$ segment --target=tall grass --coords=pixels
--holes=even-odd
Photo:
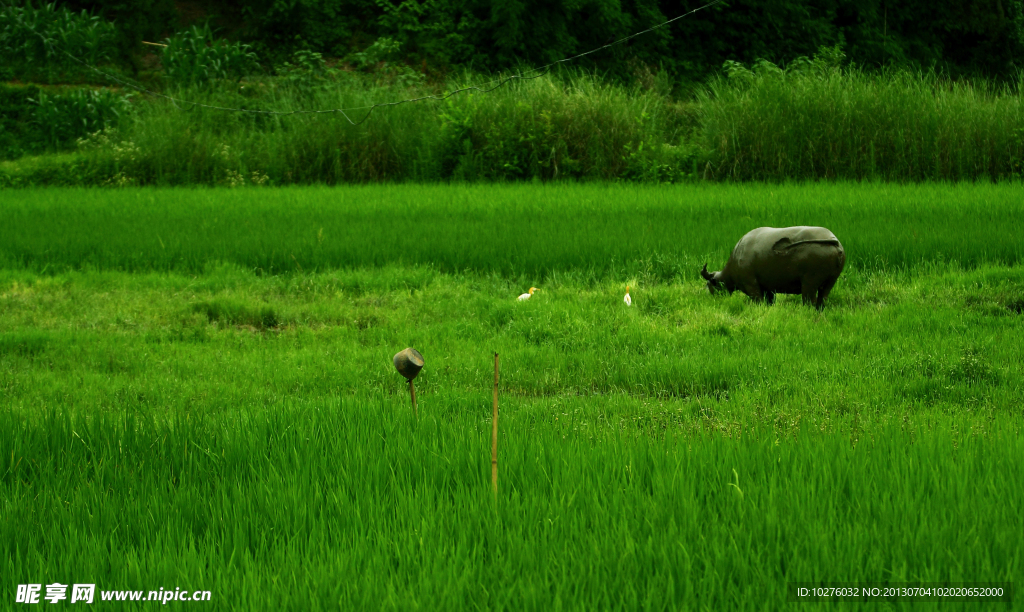
[[[140,182],[164,184],[215,183],[223,180],[222,173],[229,168],[247,174],[257,170],[275,183],[348,182],[455,179],[614,178],[642,171],[642,159],[629,166],[630,154],[645,141],[657,151],[669,139],[677,145],[681,137],[679,121],[668,113],[664,101],[650,94],[633,95],[582,75],[565,81],[548,77],[526,82],[516,82],[487,95],[467,93],[441,102],[424,102],[377,110],[366,122],[354,127],[339,114],[255,117],[195,109],[183,115],[161,105],[148,106],[130,137],[146,155],[146,166],[140,169]],[[362,119],[369,105],[420,95],[426,92],[397,87],[372,86],[362,79],[349,76],[336,83],[312,89],[280,86],[246,99],[244,92],[210,100],[284,112],[314,109],[365,108],[349,112],[351,119]],[[234,153],[222,155],[225,146]]]
[[[578,179],[625,179],[676,180],[692,170],[684,140],[692,128],[693,112],[652,92],[623,90],[584,75],[516,81],[489,94],[464,93],[442,102],[428,101],[378,109],[364,122],[354,127],[341,113],[306,114],[302,111],[343,108],[352,120],[362,120],[371,105],[437,93],[444,90],[375,82],[351,73],[331,71],[332,79],[320,78],[311,70],[294,69],[280,79],[249,80],[215,89],[183,89],[172,92],[179,98],[211,105],[300,114],[266,115],[225,112],[158,99],[137,105],[133,121],[103,137],[122,148],[127,142],[140,151],[135,164],[121,165],[122,183],[172,185],[199,184],[236,184],[257,177],[273,184],[459,180]],[[0,169],[0,186],[35,182],[31,173],[20,174],[18,165]],[[116,158],[113,148],[91,148],[89,157]],[[91,176],[91,184],[110,182],[111,176]]]
[[[221,189],[140,188],[117,190],[48,189],[6,191],[0,207],[0,264],[11,267],[56,271],[92,267],[103,269],[201,271],[218,260],[268,273],[396,264],[429,265],[441,270],[544,276],[569,271],[599,276],[643,268],[656,278],[694,277],[704,261],[721,266],[742,234],[758,226],[819,225],[832,229],[844,244],[850,267],[878,270],[954,261],[965,266],[993,263],[1014,264],[1021,261],[1024,217],[1017,187],[1010,185],[945,185],[827,184],[776,186],[707,185],[418,185]]]
[[[131,120],[103,136],[111,145],[85,150],[95,174],[84,171],[73,157],[50,159],[68,171],[39,172],[40,162],[0,164],[0,186],[46,184],[52,174],[75,177],[63,184],[210,185],[396,182],[561,180],[628,180],[651,181],[827,179],[905,181],[1016,180],[1024,170],[1024,111],[1018,86],[949,80],[935,74],[892,71],[876,74],[805,59],[785,71],[765,61],[750,69],[732,63],[727,76],[713,81],[691,102],[677,102],[650,89],[614,87],[586,74],[547,75],[531,81],[515,81],[488,94],[466,93],[441,101],[427,101],[382,108],[355,126],[373,104],[436,94],[447,89],[408,79],[409,73],[380,78],[328,68],[321,58],[306,59],[274,76],[172,91],[175,96],[207,105],[298,114],[258,115],[223,111],[158,99],[137,103]],[[118,158],[116,147],[138,149],[131,165]],[[309,114],[302,111],[347,108],[348,119],[340,113]],[[448,83],[450,89],[483,77],[468,76]]]
[[[395,400],[370,399],[277,404],[233,421],[177,416],[165,424],[132,412],[88,419],[52,412],[27,423],[2,414],[0,450],[17,461],[3,475],[5,521],[0,526],[0,566],[11,584],[94,582],[99,590],[176,588],[212,591],[212,610],[477,609],[511,610],[686,609],[698,601],[712,609],[784,610],[787,581],[1018,581],[1021,488],[1014,486],[1024,446],[1012,428],[997,426],[980,436],[953,436],[946,430],[926,435],[891,424],[855,446],[846,435],[820,436],[804,430],[778,444],[769,429],[751,428],[735,439],[713,434],[692,438],[639,436],[610,432],[588,438],[515,413],[504,418],[502,490],[495,505],[486,483],[484,420],[471,399],[435,402],[419,425],[397,409]],[[905,600],[901,609],[921,609]]]
[[[872,74],[853,68],[825,72],[785,71],[763,64],[761,70],[735,71],[730,77],[713,80],[702,97],[700,143],[707,160],[706,171],[716,179],[772,181],[814,179],[913,181],[936,180],[942,181],[1019,179],[1024,171],[1024,107],[1019,86],[996,86],[984,82],[952,81],[937,74],[894,71]]]

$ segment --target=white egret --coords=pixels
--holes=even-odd
[[[632,302],[631,297],[629,293],[630,288],[627,284],[627,291],[624,297],[624,302],[627,306],[631,306]]]
[[[518,301],[523,301],[528,300],[537,289],[538,288],[532,287],[531,287],[527,293],[522,294],[518,297]]]

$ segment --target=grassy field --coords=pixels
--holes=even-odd
[[[6,578],[0,608],[12,607],[17,583],[96,583],[98,590],[210,589],[209,609],[324,610],[379,609],[777,609],[786,607],[787,583],[797,581],[1013,581],[1024,577],[1024,513],[1022,417],[1024,270],[1019,264],[1021,212],[1017,190],[1007,185],[812,185],[705,187],[576,186],[210,190],[4,191],[0,213],[0,574]],[[802,307],[797,296],[784,296],[772,307],[708,295],[696,272],[705,258],[717,269],[747,228],[792,223],[826,224],[845,243],[849,262],[823,313]],[[502,354],[499,496],[490,491],[490,422],[493,352]],[[421,350],[428,364],[417,380],[418,420],[390,356],[407,345]],[[528,303],[514,300],[530,284],[540,289]],[[903,600],[895,609],[949,607]],[[628,282],[634,307],[621,303]]]
[[[217,262],[231,263],[264,274],[395,265],[426,266],[445,272],[495,273],[531,284],[558,273],[590,278],[645,276],[644,280],[694,279],[704,260],[722,266],[738,238],[754,226],[821,225],[832,229],[845,245],[851,266],[865,270],[907,269],[947,261],[970,267],[983,263],[1016,265],[1024,254],[1024,212],[1017,186],[985,184],[844,184],[647,186],[555,184],[547,185],[405,185],[334,188],[238,189],[4,190],[0,231],[0,266],[49,273],[71,269],[202,272]],[[387,282],[370,273],[366,283]]]

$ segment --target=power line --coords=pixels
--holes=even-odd
[[[727,0],[713,0],[704,5],[651,27],[585,52],[550,63],[546,65],[482,83],[457,89],[444,93],[358,107],[312,110],[274,111],[219,106],[184,100],[165,94],[151,90],[104,71],[81,60],[64,49],[59,51],[74,61],[116,83],[154,97],[166,99],[176,106],[182,105],[220,111],[279,116],[305,114],[341,114],[351,125],[356,126],[367,120],[375,109],[428,100],[441,101],[463,92],[472,91],[483,93],[489,93],[515,80],[531,80],[543,76],[556,66],[570,62],[623,43],[637,37],[654,31],[693,14],[726,1]],[[20,14],[15,12],[20,25],[40,38],[51,52],[54,53],[54,41],[34,30],[24,22]],[[366,114],[357,121],[353,121],[348,112],[367,110]],[[536,72],[534,76],[524,76]],[[488,88],[493,82],[498,84]]]

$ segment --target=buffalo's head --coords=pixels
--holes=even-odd
[[[720,279],[721,272],[710,273],[707,269],[707,264],[705,263],[701,272],[702,277],[707,281],[707,288],[711,294],[728,290]]]

